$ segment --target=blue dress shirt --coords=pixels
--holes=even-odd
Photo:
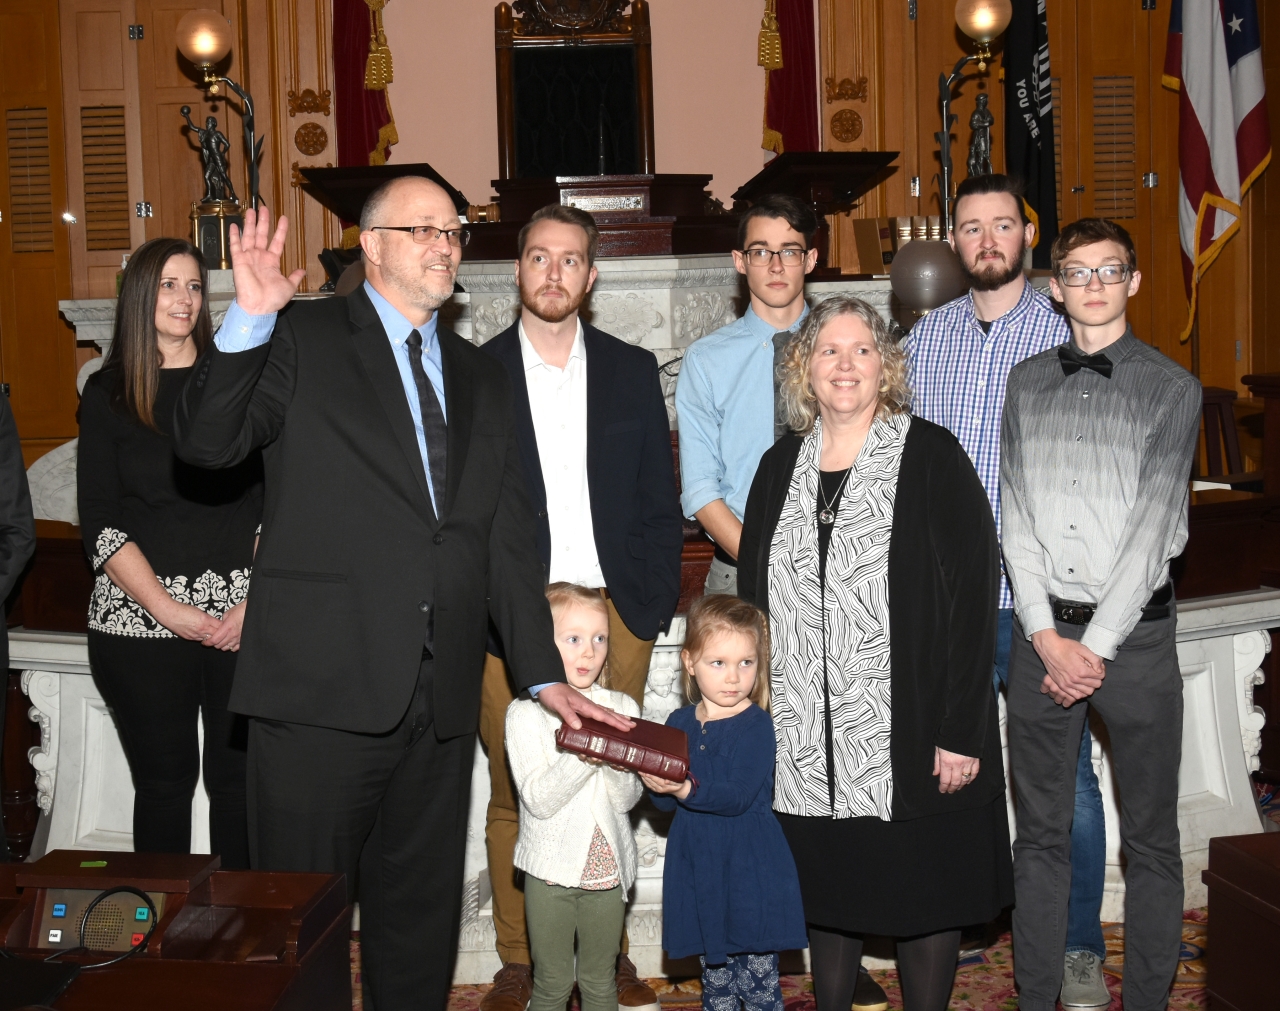
[[[700,338],[686,350],[679,374],[675,396],[679,436],[683,513],[690,518],[711,502],[721,498],[740,521],[743,515],[748,494],[762,454],[774,444],[774,328],[749,308],[742,318]],[[807,303],[791,330],[797,330],[810,312]]]
[[[434,314],[422,327],[416,327],[396,309],[366,281],[363,287],[379,316],[391,346],[414,423],[416,436],[429,489],[436,512],[439,517],[440,500],[433,485],[417,389],[412,375],[407,338],[417,328],[423,338],[422,359],[425,373],[434,388],[442,410],[447,420],[442,358],[437,332],[438,314]],[[233,300],[214,339],[219,350],[232,353],[252,349],[267,342],[275,325],[277,313],[251,316]]]

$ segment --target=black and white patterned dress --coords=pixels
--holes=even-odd
[[[153,412],[158,430],[149,429],[127,415],[117,400],[119,385],[111,372],[102,371],[90,377],[81,402],[78,472],[78,496],[83,539],[96,577],[89,608],[90,632],[156,640],[175,636],[112,581],[102,567],[126,542],[135,542],[171,596],[218,617],[247,597],[256,535],[262,512],[261,461],[257,454],[239,466],[215,472],[185,464],[174,456],[171,430],[176,401],[192,369],[162,369]]]
[[[904,451],[912,428],[929,424],[899,415],[875,421],[850,473],[820,471],[821,422],[802,440],[777,522],[768,541],[767,587],[771,634],[772,706],[778,745],[774,808],[796,862],[808,923],[828,929],[908,937],[987,920],[1012,900],[1012,878],[1003,790],[983,806],[893,821],[895,796],[894,731],[892,680],[889,559]],[[899,699],[899,721],[911,724],[914,702]],[[835,509],[835,522],[828,527],[817,520],[824,507]],[[928,539],[927,531],[899,528],[899,536]],[[926,766],[909,771],[915,776],[935,781]],[[774,466],[767,455],[760,469]],[[975,479],[973,496],[982,496]]]

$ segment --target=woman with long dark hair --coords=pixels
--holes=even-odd
[[[199,251],[185,240],[164,238],[145,243],[133,254],[124,273],[113,339],[102,368],[85,384],[80,413],[78,496],[83,537],[96,577],[89,613],[89,656],[94,677],[114,715],[135,781],[134,846],[140,852],[189,852],[192,801],[200,770],[197,719],[204,719],[203,771],[210,800],[211,849],[228,869],[248,867],[245,791],[245,726],[227,709],[262,505],[260,457],[218,472],[183,464],[173,453],[174,405],[195,364],[213,338],[206,297],[207,272]]]

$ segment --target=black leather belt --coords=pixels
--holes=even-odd
[[[1086,625],[1091,621],[1096,609],[1096,604],[1063,600],[1050,597],[1055,620],[1074,625]],[[1139,621],[1163,620],[1170,617],[1173,594],[1172,582],[1168,582],[1154,593],[1142,610]]]
[[[736,569],[737,565],[737,561],[718,545],[715,545],[714,554],[715,558],[724,564]]]

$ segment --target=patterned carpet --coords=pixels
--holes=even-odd
[[[1013,977],[1010,937],[1006,932],[987,951],[960,962],[949,1011],[1014,1011],[1017,1005]],[[1208,939],[1207,909],[1185,911],[1179,969],[1167,1011],[1206,1011],[1205,980]],[[1124,924],[1104,924],[1108,955],[1104,966],[1113,999],[1110,1011],[1123,1011],[1121,992],[1124,962]],[[650,979],[665,1011],[682,1011],[701,1005],[699,980]],[[786,1011],[814,1011],[814,998],[810,978],[806,975],[783,976],[782,983]],[[454,987],[448,1011],[476,1011],[488,985]],[[1259,800],[1266,815],[1280,825],[1280,789],[1272,785],[1257,784]],[[876,970],[873,974],[887,992],[892,1009],[902,1009],[901,993],[895,970]],[[359,934],[352,936],[351,955],[354,998],[352,1011],[362,1011],[359,983]],[[571,1009],[577,1011],[576,994]]]
[[[963,960],[959,966],[950,1006],[951,1011],[1014,1011],[1016,1004],[1009,934],[1005,934],[982,954]],[[1204,991],[1207,918],[1203,908],[1184,913],[1182,954],[1177,979],[1168,1007],[1170,1011],[1203,1011],[1207,1007]],[[681,1011],[701,1005],[699,980],[652,979],[648,981],[657,991],[664,1010]],[[1120,991],[1123,972],[1123,924],[1111,924],[1104,927],[1108,951],[1105,968],[1113,998],[1112,1011],[1123,1011]],[[814,1000],[810,978],[806,974],[781,977],[786,1011],[814,1011]],[[455,986],[450,997],[449,1011],[476,1011],[488,985]],[[902,1008],[901,994],[895,970],[877,970],[872,973],[886,990],[893,1010]],[[353,1011],[361,1011],[358,934],[352,938]],[[577,1011],[576,995],[570,1009]]]

